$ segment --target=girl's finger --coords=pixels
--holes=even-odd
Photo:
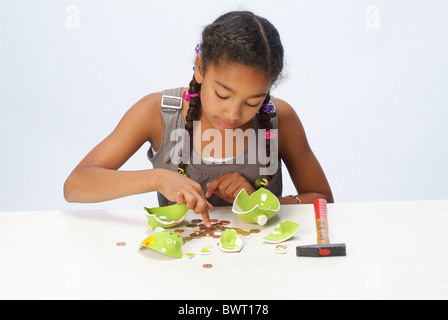
[[[183,193],[179,192],[178,192],[176,196],[176,201],[178,205],[181,205],[185,203],[185,199]]]
[[[211,227],[211,221],[209,215],[207,207],[206,209],[201,212],[201,215],[204,223],[206,227]]]
[[[225,174],[218,177],[206,185],[207,187],[205,196],[207,198],[211,197],[212,194],[216,192],[217,189],[220,185],[226,178],[228,175],[229,174]]]

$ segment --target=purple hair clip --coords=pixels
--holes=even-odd
[[[190,102],[192,98],[200,96],[199,95],[199,93],[192,94],[187,91],[186,90],[183,94],[183,99],[187,101],[188,102]]]
[[[266,113],[271,114],[275,113],[275,108],[273,104],[267,103],[269,104],[263,104],[261,108],[261,112],[262,111]]]
[[[197,55],[202,55],[202,48],[200,43],[195,47],[195,51]]]

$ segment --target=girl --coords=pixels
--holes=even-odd
[[[139,101],[126,113],[112,133],[101,142],[80,162],[67,179],[64,186],[64,198],[70,202],[96,202],[109,200],[129,195],[157,191],[160,206],[176,203],[183,204],[202,216],[205,224],[210,227],[209,211],[215,206],[232,204],[239,191],[244,187],[249,194],[262,186],[272,191],[279,199],[282,204],[295,203],[311,203],[317,198],[324,198],[329,202],[333,201],[332,193],[322,168],[310,148],[302,125],[293,108],[283,100],[273,98],[270,94],[271,88],[280,75],[283,67],[283,49],[278,32],[269,21],[250,12],[237,12],[226,13],[204,29],[201,42],[196,48],[196,58],[193,78],[188,88],[180,88],[147,95]],[[152,144],[147,156],[155,168],[139,171],[122,171],[118,170],[147,140]],[[282,197],[281,160],[285,164],[299,195]]]

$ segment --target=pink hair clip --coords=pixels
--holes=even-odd
[[[276,132],[270,130],[266,130],[265,137],[266,140],[275,139],[276,137]]]
[[[192,94],[187,91],[186,90],[183,94],[183,99],[189,102],[190,102],[192,98],[200,96],[199,95],[199,93]]]

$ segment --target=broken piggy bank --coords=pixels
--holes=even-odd
[[[177,258],[182,258],[182,250],[183,240],[181,236],[176,232],[168,231],[160,227],[157,227],[154,232],[141,243],[140,248],[144,247],[153,249],[169,256]]]

